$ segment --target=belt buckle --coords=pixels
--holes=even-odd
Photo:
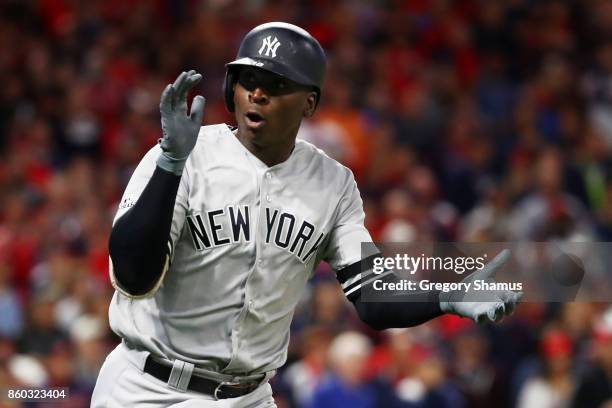
[[[240,384],[239,382],[225,381],[221,381],[216,387],[214,391],[213,396],[215,400],[219,400],[218,393],[221,389],[222,386],[239,386]]]

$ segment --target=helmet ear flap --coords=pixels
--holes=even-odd
[[[236,79],[236,74],[235,76],[236,70],[234,69],[228,68],[226,72],[225,79],[223,85],[223,93],[225,98],[225,102],[228,112],[235,112],[235,107],[233,100],[234,94],[233,86]]]

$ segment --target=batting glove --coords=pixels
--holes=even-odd
[[[470,289],[446,292],[441,292],[439,297],[441,310],[446,313],[454,314],[463,317],[467,317],[478,323],[484,322],[487,318],[491,321],[498,322],[505,316],[512,314],[523,293],[503,290],[496,291],[492,290],[475,290],[473,282],[477,280],[482,280],[489,283],[495,282],[494,278],[496,273],[507,260],[510,254],[509,250],[506,249],[499,254],[490,262],[481,269],[465,278],[462,282],[471,283]]]
[[[157,161],[157,165],[163,169],[180,176],[187,160],[196,143],[202,121],[205,102],[205,98],[199,95],[194,98],[190,114],[188,114],[187,99],[187,93],[202,79],[202,75],[193,70],[180,74],[173,84],[169,84],[162,93],[160,103],[161,123],[163,135],[158,141],[163,151]]]

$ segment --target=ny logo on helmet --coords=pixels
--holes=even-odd
[[[269,36],[265,38],[264,37],[261,47],[258,52],[261,56],[265,48],[265,56],[269,57],[271,52],[273,58],[276,57],[276,51],[281,44],[275,36],[273,40],[271,36]]]

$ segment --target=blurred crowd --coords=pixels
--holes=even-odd
[[[113,292],[108,279],[107,239],[122,191],[139,160],[160,136],[158,105],[160,91],[183,70],[195,68],[205,76],[196,92],[207,97],[205,123],[235,123],[224,107],[221,90],[225,64],[234,58],[241,37],[252,27],[266,21],[288,21],[308,29],[325,47],[329,63],[321,104],[314,117],[303,124],[299,134],[354,170],[364,202],[368,230],[377,241],[542,241],[591,242],[612,240],[612,0],[365,0],[361,1],[287,0],[0,0],[0,296],[0,389],[20,387],[70,387],[70,400],[43,406],[88,407],[100,364],[119,340],[108,328],[108,303]],[[521,304],[514,315],[497,326],[478,326],[448,315],[416,328],[374,332],[360,323],[328,267],[322,264],[295,312],[288,362],[272,381],[278,407],[612,407],[612,310],[607,303]]]

